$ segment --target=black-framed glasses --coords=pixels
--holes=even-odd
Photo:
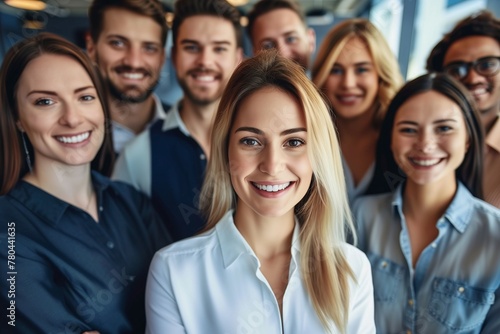
[[[444,67],[444,71],[458,79],[463,79],[468,76],[470,69],[473,68],[475,72],[480,75],[488,77],[494,75],[498,73],[500,69],[500,57],[488,56],[476,60],[472,62],[454,62],[449,64]]]

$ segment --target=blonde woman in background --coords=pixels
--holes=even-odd
[[[324,39],[319,49],[312,71],[313,82],[324,92],[332,108],[333,118],[338,130],[349,200],[352,204],[354,199],[364,194],[372,178],[375,158],[376,143],[378,138],[381,123],[384,117],[387,107],[403,81],[397,61],[383,36],[372,23],[365,19],[349,19],[333,27]]]
[[[278,55],[276,51],[264,51],[240,65],[231,78],[221,100],[215,121],[212,140],[212,153],[201,195],[201,207],[208,217],[208,224],[203,234],[180,241],[157,252],[150,268],[146,296],[147,333],[351,333],[375,333],[370,263],[361,252],[345,242],[345,229],[353,229],[345,189],[340,152],[334,128],[326,105],[299,65]]]

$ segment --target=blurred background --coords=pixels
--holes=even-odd
[[[431,49],[444,34],[449,31],[458,20],[482,9],[488,9],[500,18],[500,0],[299,0],[306,14],[308,23],[316,32],[318,47],[325,33],[334,25],[347,18],[356,17],[364,17],[369,19],[383,32],[399,62],[403,74],[407,80],[424,73],[425,61]],[[85,48],[85,35],[88,29],[87,10],[92,0],[0,0],[0,63],[8,49],[18,41],[42,31],[49,31],[60,35]],[[171,37],[170,35],[166,46],[167,61],[162,71],[161,79],[157,92],[164,102],[173,105],[181,95],[170,60]],[[244,16],[257,0],[230,0]],[[171,22],[174,0],[162,0],[168,15],[166,20]],[[245,40],[245,55],[250,56],[252,52],[248,38]],[[245,16],[241,22],[246,23]]]

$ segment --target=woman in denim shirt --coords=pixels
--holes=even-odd
[[[482,181],[481,166],[484,137],[477,112],[470,95],[457,81],[445,74],[426,74],[406,84],[395,97],[389,107],[378,144],[375,176],[369,190],[372,194],[394,190],[388,194],[378,194],[358,199],[353,210],[358,228],[359,248],[366,252],[371,262],[374,284],[376,324],[378,333],[500,333],[500,257],[497,252],[500,241],[500,210],[482,201]]]

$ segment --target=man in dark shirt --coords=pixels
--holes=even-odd
[[[184,94],[182,100],[171,108],[165,120],[157,122],[148,130],[139,136],[125,148],[116,164],[112,177],[127,182],[151,197],[153,204],[162,217],[175,240],[179,240],[193,235],[201,230],[206,223],[198,211],[198,197],[201,189],[207,161],[210,156],[210,147],[212,126],[219,101],[229,78],[236,66],[242,60],[242,31],[239,11],[224,0],[181,0],[176,2],[173,25],[173,39],[172,60],[177,74],[177,78]]]

